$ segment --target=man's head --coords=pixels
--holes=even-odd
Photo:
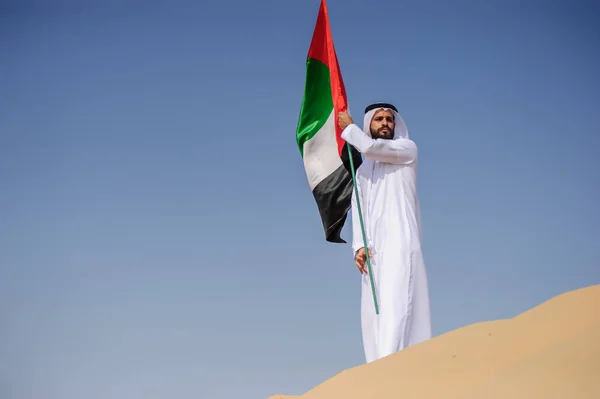
[[[376,111],[371,120],[369,128],[371,133],[371,137],[375,139],[379,138],[384,139],[392,139],[394,134],[395,124],[395,116],[391,110],[382,108]]]
[[[403,120],[398,113],[396,107],[388,103],[375,103],[366,107],[363,127],[363,131],[375,139],[387,139],[408,138],[408,130]]]

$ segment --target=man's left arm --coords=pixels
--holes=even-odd
[[[345,127],[342,133],[342,138],[351,145],[353,146],[368,159],[395,164],[409,164],[413,162],[417,159],[418,153],[417,146],[412,140],[403,138],[395,139],[374,139],[365,134],[356,124],[352,123]]]

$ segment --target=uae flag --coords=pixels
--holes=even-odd
[[[337,122],[337,113],[347,110],[347,97],[331,34],[326,0],[321,0],[318,16],[306,62],[306,78],[303,97],[296,134],[296,139],[303,161],[308,181],[319,211],[327,242],[345,243],[340,234],[351,206],[353,182],[349,158],[348,144],[341,138],[341,131]],[[362,161],[360,153],[350,145],[354,168],[358,168]]]

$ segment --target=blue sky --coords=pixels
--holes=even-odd
[[[344,369],[363,363],[359,321],[359,277],[348,246],[326,243],[294,139],[304,82],[304,64],[320,1],[226,2],[71,2],[67,1],[3,2],[0,15],[0,355],[0,396],[9,399],[153,399],[157,398],[262,399],[276,393],[300,394]],[[597,25],[600,9],[594,2],[540,1],[404,1],[328,0],[331,24],[352,113],[358,115],[370,101],[395,102],[420,150],[419,186],[435,336],[474,322],[513,316],[564,291],[600,283],[600,175],[600,31]]]

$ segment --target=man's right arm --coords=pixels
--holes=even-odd
[[[389,140],[383,139],[374,139],[367,135],[355,124],[350,124],[342,131],[342,138],[354,147],[368,159],[394,164],[409,164],[417,159],[417,146],[411,139],[401,138]]]

